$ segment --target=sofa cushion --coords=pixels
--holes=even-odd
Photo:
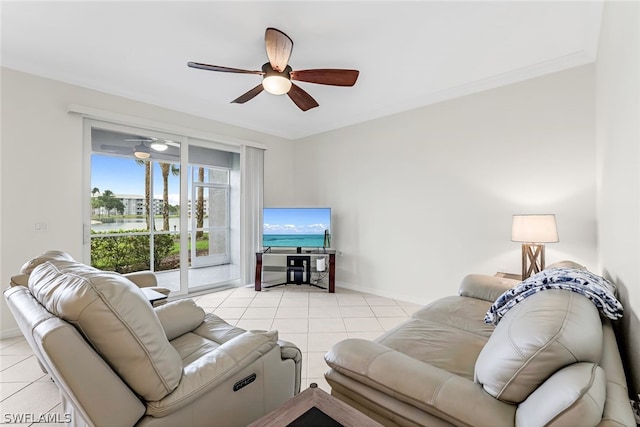
[[[480,299],[461,296],[448,296],[435,301],[424,307],[414,312],[411,317],[417,319],[434,322],[462,331],[483,336],[488,339],[494,331],[495,326],[485,323],[482,316],[487,310],[491,303]]]
[[[74,325],[132,389],[146,400],[160,400],[177,387],[182,375],[182,364],[180,356],[168,341],[158,318],[140,289],[120,274],[102,271],[65,259],[47,261],[34,267],[29,278],[29,290],[47,310]]]
[[[187,333],[175,339],[172,343],[183,356],[184,372],[182,379],[174,392],[159,401],[147,402],[147,414],[156,417],[162,417],[199,399],[203,402],[202,391],[215,388],[242,370],[252,366],[248,372],[237,379],[243,378],[250,373],[257,373],[258,377],[256,384],[266,384],[266,377],[273,375],[273,372],[268,372],[269,368],[276,368],[265,359],[257,360],[269,353],[281,361],[280,351],[277,347],[278,331],[245,331],[221,345],[215,343],[194,333]],[[240,425],[238,421],[211,419],[193,423],[190,417],[185,422],[170,424],[177,426],[189,424],[215,426]],[[214,399],[204,400],[203,405],[225,405],[225,395],[235,395],[232,386],[233,382],[222,390],[222,399]],[[266,394],[278,392],[267,388],[262,391]],[[240,396],[249,388],[237,392]],[[247,401],[256,402],[249,397]],[[258,360],[257,365],[251,365]],[[264,412],[261,408],[260,415]],[[233,403],[235,399],[229,399]]]
[[[597,309],[586,297],[570,291],[551,289],[528,297],[513,307],[505,314],[479,355],[475,365],[475,378],[489,394],[505,402],[520,403],[541,384],[555,372],[567,365],[578,362],[588,362],[599,363],[602,351],[602,329],[601,322]]]
[[[491,303],[476,299],[457,296],[450,296],[434,302],[414,313],[410,319],[378,338],[376,342],[423,362],[463,377],[473,380],[475,362],[478,355],[494,329],[494,326],[485,324],[481,317]]]
[[[549,426],[577,426],[586,427],[598,425],[601,421],[606,397],[606,376],[604,370],[597,365],[589,363],[576,363],[562,369],[554,374],[523,402],[519,405],[516,414],[516,425],[520,427]]]

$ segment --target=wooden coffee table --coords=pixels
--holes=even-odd
[[[310,387],[286,402],[276,409],[249,425],[249,427],[271,427],[275,426],[282,427],[296,427],[313,426],[334,427],[382,427],[382,425],[348,405],[325,392],[312,383]]]

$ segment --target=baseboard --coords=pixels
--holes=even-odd
[[[18,336],[22,336],[22,333],[18,327],[14,328],[4,330],[0,330],[0,339],[4,339],[13,338]]]
[[[401,293],[386,291],[382,291],[366,287],[359,285],[355,285],[343,282],[336,282],[336,288],[342,288],[363,293],[396,300],[401,301],[409,302],[420,305],[426,305],[434,301],[432,299],[427,298],[423,295],[416,295]]]

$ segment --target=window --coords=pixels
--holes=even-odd
[[[92,122],[90,129],[91,148],[90,163],[90,252],[91,264],[97,268],[125,273],[149,269],[155,272],[161,285],[182,293],[219,286],[240,279],[240,188],[239,153],[211,148],[211,142],[111,124]]]

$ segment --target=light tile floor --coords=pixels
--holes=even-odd
[[[229,323],[244,329],[278,330],[280,338],[294,342],[303,352],[302,389],[314,382],[327,391],[331,390],[323,377],[328,368],[323,357],[335,342],[348,338],[374,339],[408,318],[419,306],[414,304],[338,288],[334,294],[306,285],[288,285],[255,292],[252,285],[215,292],[192,298],[206,311],[214,313]],[[10,420],[10,414],[34,414],[61,413],[61,406],[56,387],[41,370],[27,342],[21,337],[0,340],[0,425],[12,422],[12,426],[60,426],[60,424],[32,423],[15,423],[16,419]]]

